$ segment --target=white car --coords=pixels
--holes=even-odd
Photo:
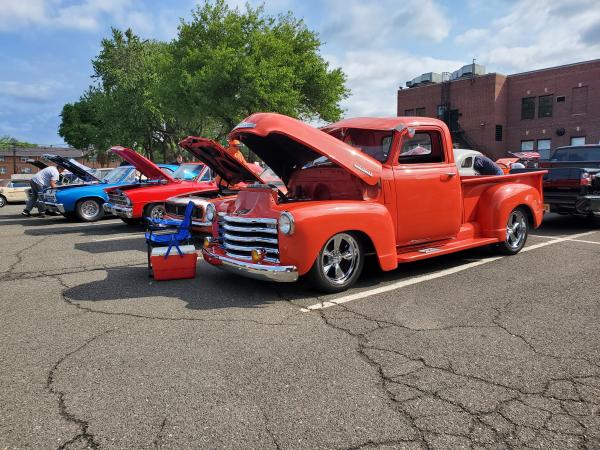
[[[454,149],[454,155],[455,163],[459,171],[460,176],[478,176],[478,174],[473,167],[475,156],[479,156],[483,153],[474,150],[468,149]]]

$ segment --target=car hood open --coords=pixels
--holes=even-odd
[[[242,182],[268,184],[245,163],[237,159],[228,153],[224,147],[217,142],[206,138],[190,136],[179,142],[179,145],[187,150],[213,170],[225,180],[228,184],[236,184]]]
[[[175,182],[176,180],[158,166],[148,159],[133,150],[134,149],[118,146],[114,146],[109,151],[118,155],[118,156],[132,165],[150,180],[165,180],[169,182]]]
[[[375,185],[380,180],[382,169],[381,163],[357,149],[330,135],[312,126],[291,117],[273,113],[255,113],[236,126],[229,135],[231,139],[237,139],[241,141],[262,159],[286,184],[292,172],[321,156],[325,157],[338,166],[348,171],[369,185]]]
[[[70,172],[78,178],[86,182],[95,182],[100,181],[99,179],[86,170],[86,167],[80,164],[68,159],[58,155],[50,154],[44,154],[42,157],[54,163],[58,166]]]

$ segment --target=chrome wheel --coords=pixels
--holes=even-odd
[[[80,203],[79,209],[79,213],[82,219],[89,221],[96,219],[101,212],[101,208],[99,204],[96,200],[90,200],[85,200]]]
[[[150,212],[148,216],[153,219],[162,219],[164,216],[166,211],[165,210],[164,206],[160,205],[154,205],[150,210]]]
[[[0,208],[5,206],[7,202],[6,198],[4,196],[0,195]]]
[[[524,213],[521,209],[514,209],[511,213],[507,222],[506,231],[506,244],[513,250],[517,250],[521,248],[527,236],[527,219]]]
[[[321,264],[323,275],[330,283],[338,285],[344,284],[354,273],[359,264],[360,252],[358,243],[354,237],[345,233],[340,233],[331,238],[324,246],[321,256]]]

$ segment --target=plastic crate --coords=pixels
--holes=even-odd
[[[179,246],[183,254],[181,256],[174,246],[166,259],[165,257],[168,247],[153,247],[151,254],[151,264],[154,279],[160,281],[167,280],[196,278],[197,252],[193,245]]]

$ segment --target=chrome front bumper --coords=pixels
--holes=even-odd
[[[43,201],[42,203],[43,203],[46,208],[47,209],[52,212],[58,212],[62,214],[66,213],[65,212],[65,209],[63,204]]]
[[[103,206],[104,211],[120,217],[127,218],[133,218],[133,207],[129,206],[116,205],[106,202]]]
[[[260,264],[244,261],[216,253],[212,251],[212,247],[202,249],[204,259],[209,263],[232,273],[259,280],[277,282],[293,282],[297,281],[299,275],[296,266],[283,266]]]

